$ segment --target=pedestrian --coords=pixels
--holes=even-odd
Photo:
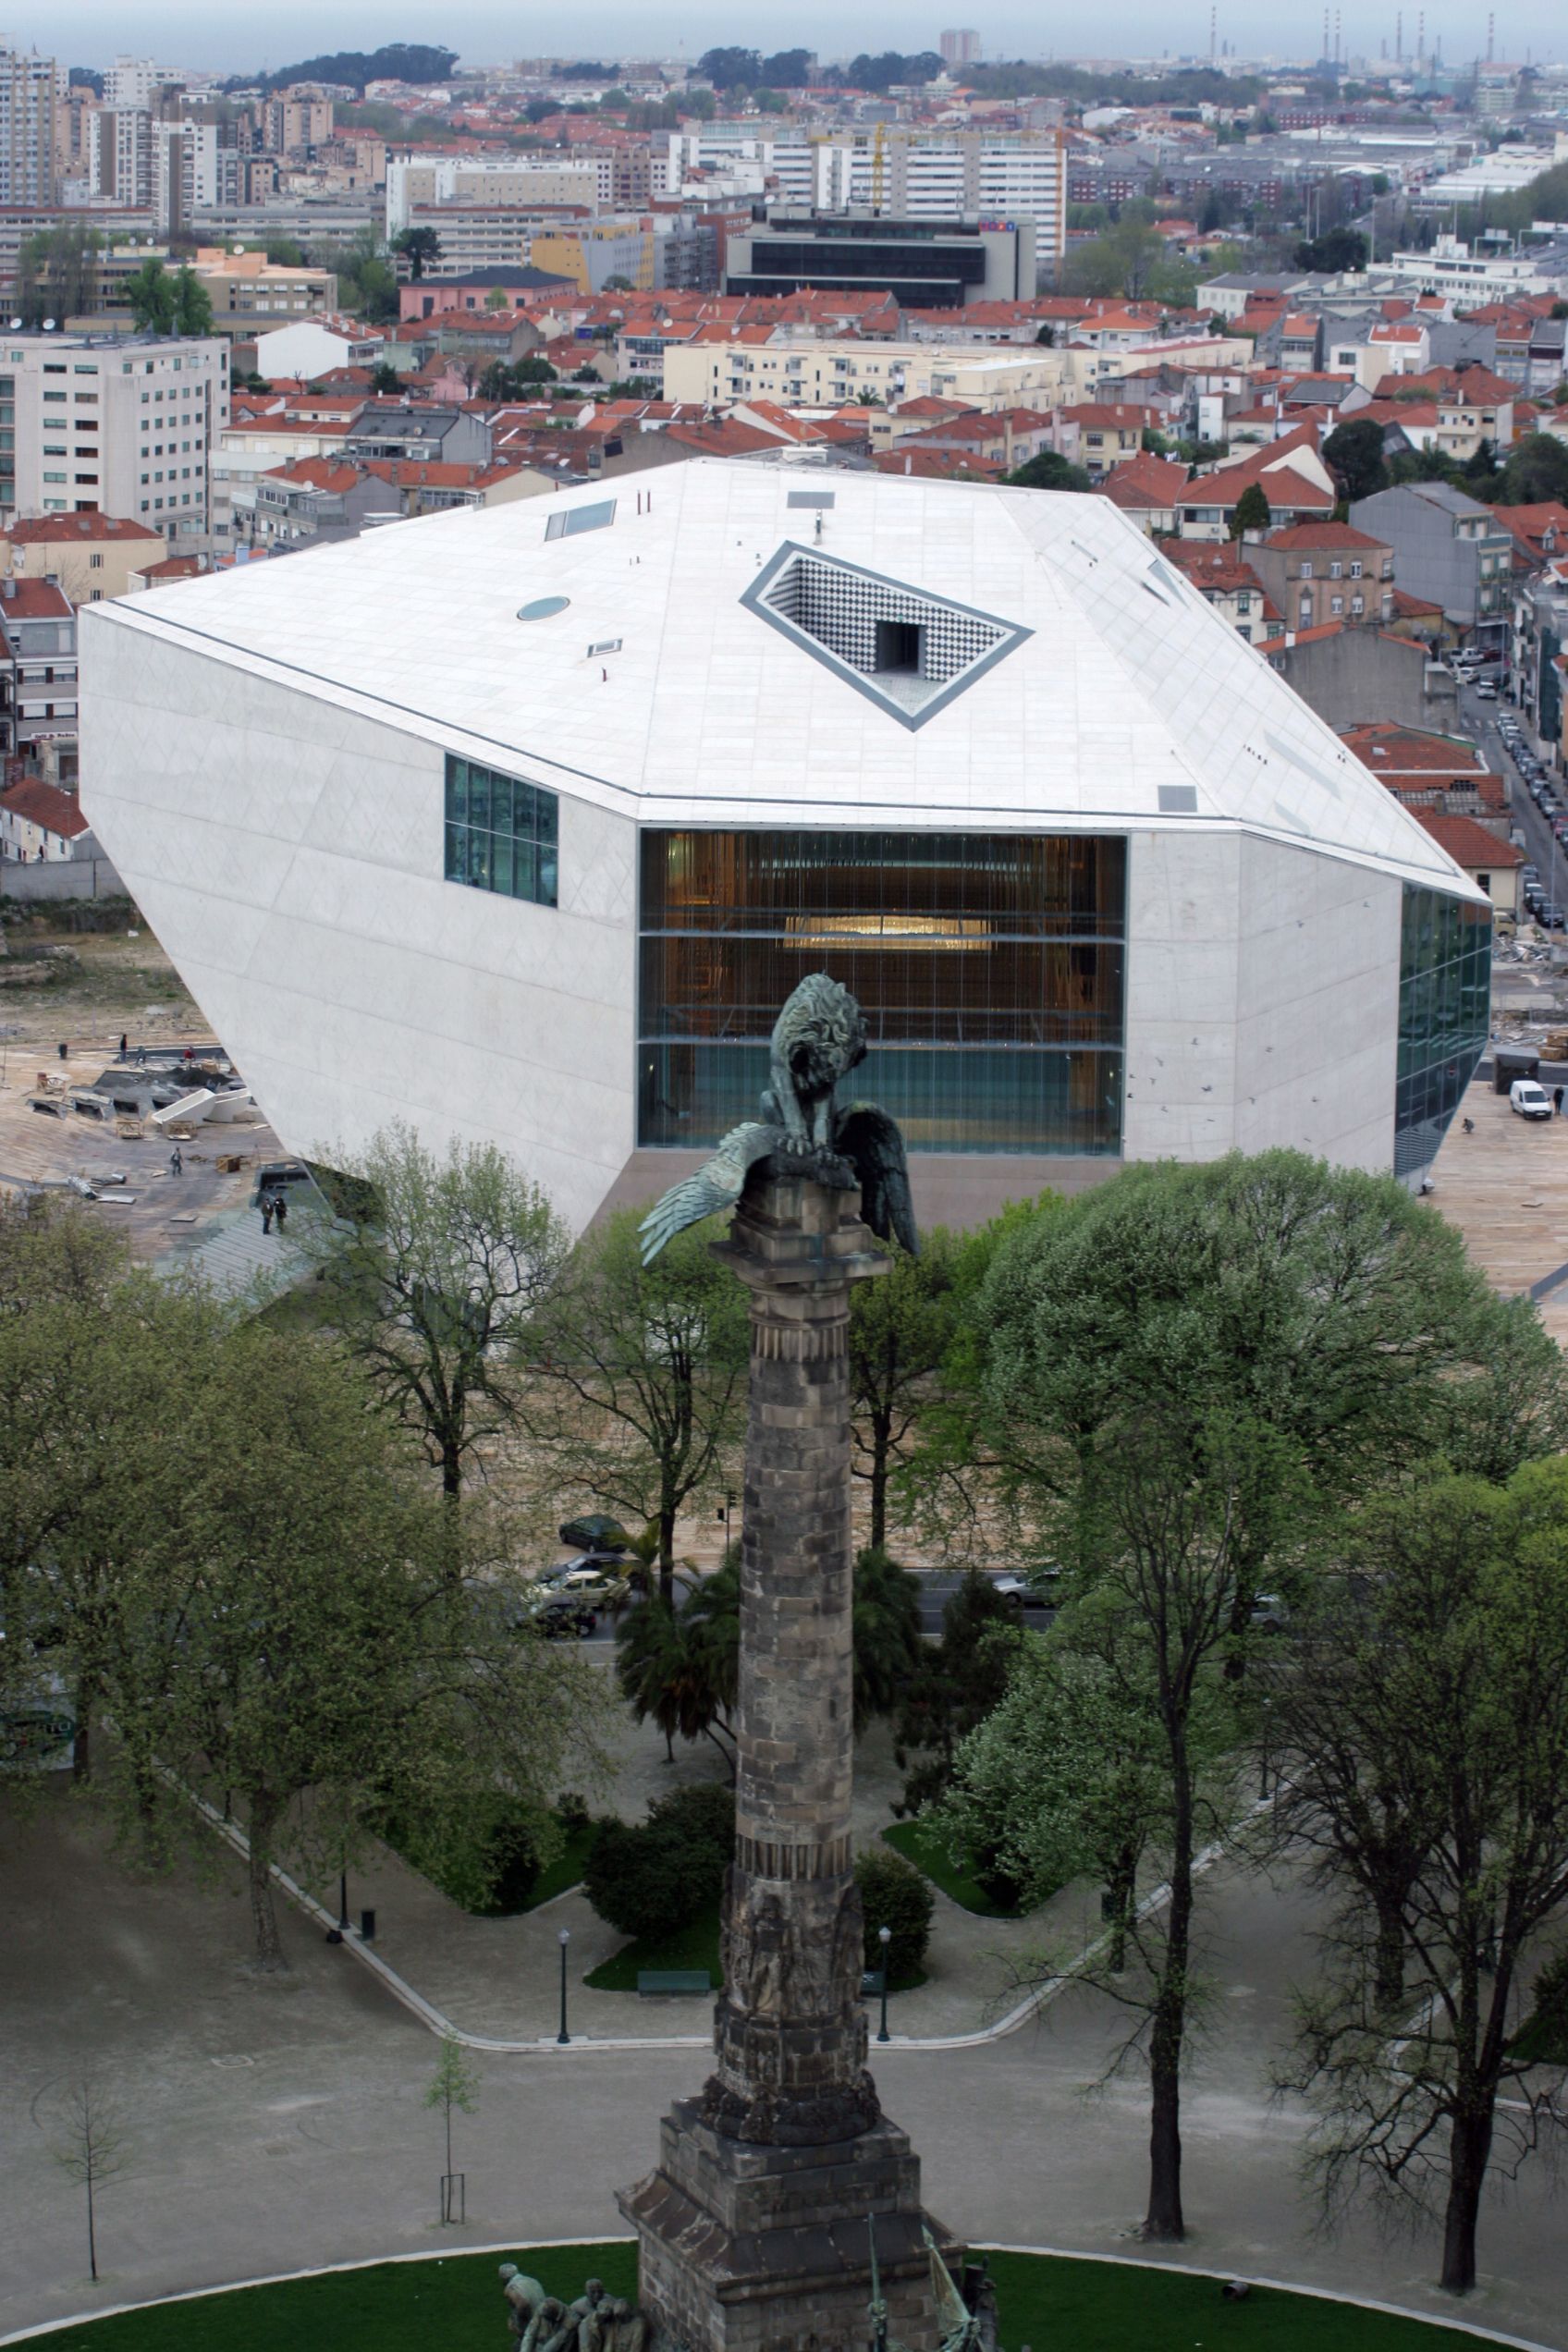
[[[147,1049],[144,1044],[137,1047],[135,1057],[136,1066],[140,1069],[145,1068],[147,1060]]]
[[[285,1195],[279,1194],[276,1198],[275,1212],[277,1228],[280,1235],[284,1230],[287,1213],[287,1201]]]
[[[1562,1116],[1562,1109],[1564,1097],[1564,1087],[1561,1084],[1554,1087],[1552,1096],[1554,1116],[1559,1117]]]
[[[118,1047],[118,1057],[122,1061],[127,1058],[128,1048],[128,1037],[126,1033],[122,1033],[119,1038]]]
[[[178,1178],[182,1174],[183,1166],[182,1154],[178,1145],[170,1156],[170,1169],[173,1175]]]
[[[270,1193],[262,1194],[260,1201],[263,1235],[271,1235],[275,1203]]]
[[[61,1062],[65,1062],[68,1055],[68,1045],[67,1041],[59,1041],[57,1047],[58,1059]]]

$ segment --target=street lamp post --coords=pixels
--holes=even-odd
[[[570,1929],[562,1928],[558,1934],[560,1952],[560,2020],[557,2041],[558,2046],[565,2046],[570,2042],[570,2037],[568,2028],[568,1953],[570,1938]]]
[[[891,1929],[885,1924],[877,1930],[881,1948],[880,1993],[880,2019],[877,2042],[885,2045],[889,2040],[888,2026],[888,1956],[891,1935]]]

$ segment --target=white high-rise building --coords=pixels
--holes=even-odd
[[[141,59],[121,55],[105,70],[104,103],[111,108],[151,108],[158,88],[166,78],[153,59]]]
[[[36,208],[54,204],[55,192],[55,113],[66,74],[55,60],[9,49],[0,49],[0,208]]]
[[[228,344],[225,338],[7,333],[0,335],[0,403],[8,404],[14,420],[15,460],[11,511],[19,516],[99,512],[142,523],[165,535],[173,552],[199,552],[210,542],[209,472],[211,452],[228,419]]]
[[[978,62],[982,55],[982,44],[979,33],[972,29],[943,30],[939,37],[939,51],[945,66],[951,69]]]

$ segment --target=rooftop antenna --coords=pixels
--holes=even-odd
[[[1495,14],[1488,11],[1488,25],[1487,60],[1489,65],[1495,59]]]
[[[1336,7],[1334,18],[1334,61],[1337,67],[1341,61],[1341,11]]]
[[[1403,65],[1403,11],[1396,13],[1396,46],[1395,56],[1397,64]]]
[[[1216,56],[1217,51],[1217,7],[1211,6],[1210,20],[1209,57],[1212,64]]]
[[[1424,69],[1426,56],[1425,35],[1425,17],[1423,9],[1418,15],[1418,23],[1416,62],[1418,71]]]

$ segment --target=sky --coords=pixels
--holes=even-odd
[[[3,36],[74,64],[101,65],[117,53],[153,55],[165,67],[241,71],[281,65],[339,48],[374,48],[386,40],[444,40],[469,64],[489,64],[523,55],[526,43],[558,44],[564,21],[557,14],[475,0],[329,0],[326,6],[278,0],[260,10],[205,0],[11,0]],[[990,56],[1064,56],[1083,53],[1083,18],[1078,10],[967,0],[949,16],[930,18],[888,0],[790,0],[788,6],[760,7],[744,0],[584,0],[570,16],[579,55],[698,55],[712,43],[733,42],[766,50],[805,44],[826,58],[871,50],[932,48],[944,23],[974,24]],[[1099,56],[1207,50],[1209,12],[1204,0],[1107,0],[1093,18]],[[1305,57],[1321,49],[1322,8],[1293,0],[1220,2],[1218,31],[1238,53]],[[1507,0],[1496,8],[1498,57],[1568,57],[1568,15],[1560,0]],[[1487,8],[1462,0],[1438,0],[1425,11],[1429,43],[1440,32],[1444,55],[1455,59],[1485,53]],[[1376,58],[1382,40],[1393,50],[1396,10],[1390,0],[1345,7],[1341,1],[1345,49]],[[1413,0],[1403,9],[1406,53],[1414,47],[1418,7]]]

